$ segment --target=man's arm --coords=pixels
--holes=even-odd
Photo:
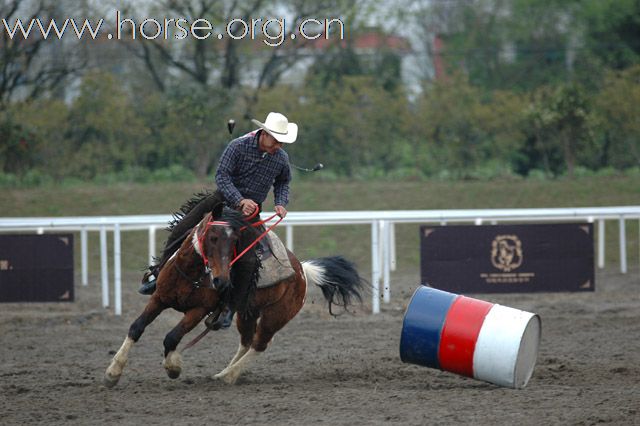
[[[291,180],[291,176],[290,167],[287,159],[286,163],[283,167],[281,172],[276,178],[274,182],[274,203],[276,207],[276,211],[282,218],[287,212],[285,208],[288,204],[289,192],[289,184]],[[278,209],[279,206],[282,209]]]
[[[215,178],[218,189],[223,193],[227,202],[233,207],[237,207],[243,198],[239,191],[232,182],[231,178],[231,174],[235,167],[241,155],[238,146],[231,142],[225,149],[221,157]]]

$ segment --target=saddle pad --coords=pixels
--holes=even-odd
[[[262,264],[259,279],[257,284],[257,288],[263,288],[273,286],[281,281],[289,278],[296,273],[290,263],[286,248],[280,239],[273,231],[269,231],[266,237],[260,243],[258,250],[258,255]]]

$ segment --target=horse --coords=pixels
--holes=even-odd
[[[365,280],[360,277],[354,264],[340,256],[308,260],[301,263],[290,250],[286,250],[295,274],[267,288],[255,288],[261,266],[253,244],[261,234],[237,212],[222,208],[222,204],[218,204],[195,226],[176,252],[165,263],[159,273],[156,289],[140,316],[131,324],[127,336],[106,370],[103,382],[106,387],[114,387],[122,375],[131,348],[139,340],[145,329],[164,309],[171,308],[184,313],[183,319],[165,336],[163,365],[168,376],[173,379],[180,377],[182,366],[182,356],[177,347],[183,337],[192,330],[208,315],[218,315],[224,304],[224,289],[249,281],[252,292],[245,309],[236,315],[236,325],[240,335],[240,343],[236,352],[227,366],[213,377],[233,385],[249,364],[266,350],[274,335],[296,316],[304,304],[308,283],[320,287],[331,314],[333,304],[347,308],[355,299],[362,303],[361,292]],[[233,258],[244,253],[240,258]]]

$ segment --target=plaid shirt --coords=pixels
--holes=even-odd
[[[289,184],[291,177],[288,155],[283,149],[277,150],[273,155],[260,151],[258,147],[258,140],[260,131],[247,134],[230,142],[222,154],[215,178],[218,189],[224,194],[226,201],[235,208],[243,198],[248,198],[260,204],[266,199],[272,185],[274,189],[275,205],[287,206],[289,191]]]

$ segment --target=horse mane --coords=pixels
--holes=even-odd
[[[185,224],[186,228],[179,232],[175,232],[178,235],[173,235],[176,228],[183,225],[183,221],[201,202],[215,194],[215,191],[205,190],[194,194],[186,201],[185,201],[178,211],[172,214],[172,219],[165,229],[169,234],[162,253],[158,256],[153,256],[152,263],[147,269],[151,271],[159,265],[163,265],[184,240],[186,236],[186,232],[198,224],[198,222]]]
[[[232,209],[228,207],[225,207],[219,220],[228,222],[234,230],[239,230],[245,227],[254,233],[258,234],[256,228],[251,226],[251,222],[247,221],[243,215],[239,211]]]
[[[172,219],[169,223],[165,230],[171,232],[197,205],[205,199],[214,194],[214,192],[210,190],[205,190],[200,192],[193,194],[191,198],[184,202],[177,212],[172,213]]]

